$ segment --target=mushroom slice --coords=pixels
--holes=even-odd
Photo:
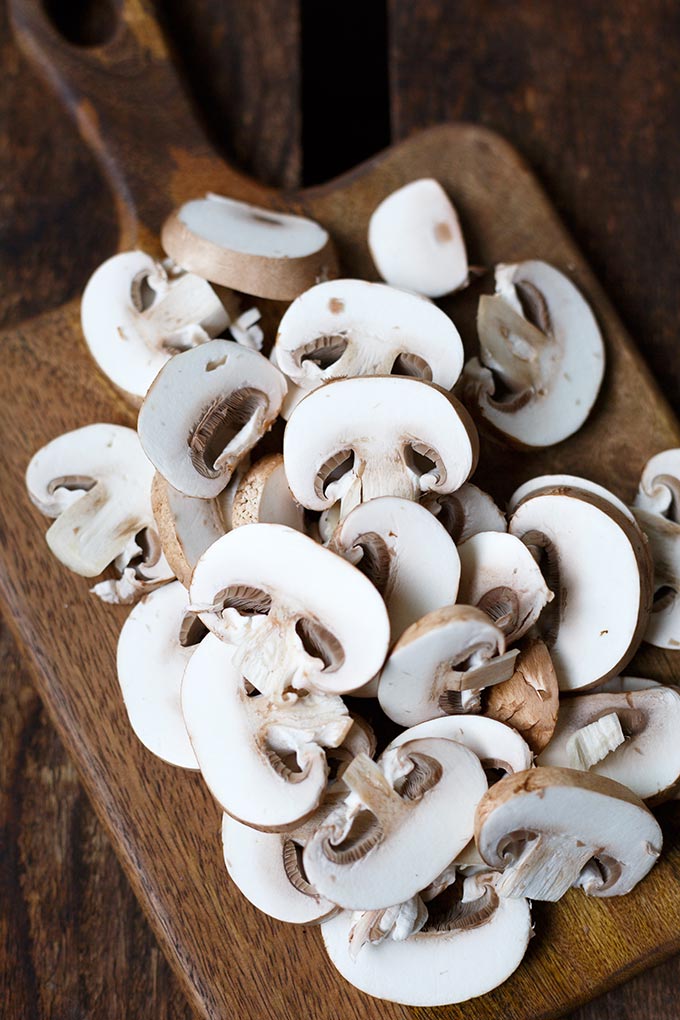
[[[617,693],[596,693],[563,700],[555,733],[538,760],[539,764],[583,769],[612,779],[627,787],[644,800],[653,798],[658,802],[673,793],[680,777],[680,744],[676,736],[680,730],[680,692],[670,687],[657,686],[645,690]],[[607,740],[610,731],[614,733],[614,740]]]
[[[456,856],[471,839],[475,808],[488,785],[478,758],[466,748],[450,740],[431,738],[416,740],[384,753],[377,764],[364,755],[357,756],[342,777],[352,793],[324,822],[308,842],[303,855],[304,868],[311,883],[323,895],[343,907],[359,910],[377,910],[405,901],[429,884]]]
[[[433,514],[446,529],[457,545],[481,532],[507,532],[507,524],[505,516],[489,495],[471,483],[467,482],[456,491],[448,494],[428,493],[421,499],[421,504]]]
[[[284,435],[284,459],[289,485],[297,501],[309,509],[323,510],[343,499],[343,515],[360,502],[387,495],[416,499],[425,491],[450,492],[459,488],[474,470],[478,453],[477,435],[469,416],[453,397],[423,380],[388,376],[334,380],[312,392],[299,403],[289,420]]]
[[[164,553],[175,575],[185,588],[189,587],[192,570],[202,553],[227,531],[217,499],[201,499],[183,494],[170,485],[157,471],[153,480],[151,493],[153,514]]]
[[[281,921],[294,924],[315,924],[326,918],[337,910],[334,904],[318,895],[306,879],[302,866],[302,847],[290,835],[257,831],[224,813],[222,823],[222,839],[224,860],[229,876],[249,902],[269,916]]]
[[[193,611],[200,611],[206,626],[226,642],[237,646],[233,663],[258,691],[279,699],[288,688],[334,694],[347,693],[365,684],[382,666],[389,643],[389,622],[384,602],[372,583],[349,563],[302,534],[284,526],[272,524],[242,525],[218,540],[199,560],[193,575],[190,591]]]
[[[433,737],[453,740],[465,746],[476,755],[485,769],[499,769],[509,774],[529,769],[532,764],[532,752],[523,737],[509,726],[490,718],[477,715],[460,715],[432,719],[412,727],[399,734],[388,746],[388,751],[412,740]]]
[[[339,523],[328,547],[352,563],[373,582],[385,601],[391,625],[391,640],[395,641],[407,628],[429,612],[456,602],[460,565],[455,545],[445,530],[430,513],[416,503],[395,497],[384,496],[357,506]]]
[[[236,527],[251,523],[273,523],[285,525],[299,531],[304,531],[305,523],[303,510],[295,501],[290,492],[284,470],[283,456],[278,452],[264,457],[254,463],[240,480],[235,490],[232,509],[232,526]]]
[[[381,284],[352,279],[324,282],[300,295],[288,308],[280,323],[275,346],[275,359],[278,367],[298,386],[310,391],[329,379],[370,375],[403,375],[427,379],[449,391],[456,382],[463,367],[463,347],[459,333],[450,318],[435,305],[416,295]]]
[[[349,935],[350,953],[355,958],[366,944],[377,945],[387,938],[397,941],[404,941],[422,928],[428,919],[428,912],[424,902],[417,894],[406,901],[384,909],[367,911],[362,910],[353,912],[352,925]]]
[[[635,500],[635,506],[650,513],[659,514],[680,524],[680,449],[668,449],[657,454],[648,461],[643,470],[638,493]]]
[[[522,736],[535,754],[540,753],[550,740],[555,729],[559,707],[559,686],[550,654],[542,639],[534,638],[524,644],[515,663],[515,671],[510,679],[500,684],[490,687],[486,693],[484,709],[485,716],[509,725]]]
[[[576,881],[591,860],[597,867],[589,868],[585,891],[590,895],[605,897],[627,894],[650,871],[662,849],[662,832],[653,815],[629,789],[609,779],[580,771],[553,767],[540,767],[505,777],[490,788],[478,806],[475,823],[475,837],[478,849],[488,865],[504,872],[495,884],[499,895],[526,897],[536,900],[557,901]]]
[[[474,607],[457,605],[435,610],[409,627],[401,636],[392,650],[382,671],[378,688],[378,696],[382,709],[389,718],[403,726],[411,726],[440,716],[480,710],[478,690],[509,679],[513,672],[517,650],[505,654],[505,639],[501,630],[493,624],[485,613]]]
[[[190,742],[181,709],[180,693],[184,671],[195,649],[195,644],[206,631],[200,626],[190,636],[187,632],[186,621],[187,592],[179,582],[173,582],[147,595],[131,612],[121,630],[117,651],[117,673],[131,728],[147,749],[170,764],[189,769],[198,769],[198,763]]]
[[[240,201],[209,193],[205,197],[188,201],[173,212],[163,225],[161,239],[163,247],[176,263],[206,279],[248,294],[276,300],[290,300],[317,282],[338,275],[334,246],[326,230],[312,220],[259,207]]]
[[[286,391],[285,380],[279,371],[263,356],[232,341],[215,340],[178,355],[165,365],[150,388],[140,411],[138,422],[139,437],[147,455],[166,480],[182,493],[206,499],[215,497],[225,488],[236,466],[276,420]]]
[[[559,488],[533,494],[518,505],[509,523],[509,532],[523,540],[542,562],[549,586],[555,594],[555,599],[538,624],[551,654],[561,690],[573,690],[593,686],[616,674],[634,654],[646,627],[651,603],[651,563],[643,535],[622,513],[593,493],[575,489]]]
[[[653,562],[654,577],[653,581],[654,595],[647,627],[644,634],[644,640],[657,647],[673,650],[680,649],[680,524],[661,515],[638,508],[633,510],[638,524],[648,541],[648,546]]]
[[[627,518],[631,523],[635,524],[635,517],[627,505],[615,494],[603,486],[583,477],[564,474],[536,476],[518,487],[509,499],[507,507],[508,513],[512,514],[518,505],[530,496],[543,491],[554,491],[564,488],[570,490],[579,490],[591,493],[612,506]]]
[[[388,195],[373,212],[369,223],[368,242],[373,260],[382,278],[392,285],[434,298],[440,297],[466,285],[468,278],[468,262],[465,244],[456,210],[440,184],[435,179],[423,178],[411,182]]]
[[[321,929],[327,954],[342,976],[357,988],[375,997],[411,1006],[441,1006],[466,1001],[489,992],[509,978],[522,961],[532,934],[530,907],[527,900],[502,898],[496,891],[494,877],[488,874],[456,882],[428,904],[428,918],[422,929],[404,941],[387,939],[377,944],[366,945],[358,955],[353,955],[350,939],[354,916],[347,910],[325,922]]]
[[[338,696],[310,694],[301,697],[291,692],[276,705],[249,685],[235,665],[235,650],[210,633],[204,638],[187,665],[181,690],[182,708],[187,728],[204,780],[223,809],[243,823],[267,831],[279,831],[292,828],[317,808],[324,794],[328,769],[324,748],[341,745],[353,722]]]
[[[552,600],[553,594],[547,586],[539,567],[527,547],[516,537],[510,534],[495,531],[478,533],[458,546],[461,565],[459,596],[461,602],[480,607],[505,634],[507,644],[512,644],[524,635],[537,620],[546,604]]]
[[[577,431],[587,419],[597,396],[603,378],[605,355],[601,333],[590,307],[572,282],[555,268],[542,261],[528,261],[517,264],[498,266],[496,270],[496,295],[480,297],[477,323],[480,343],[480,359],[474,358],[466,365],[463,376],[465,401],[487,425],[521,447],[544,447],[560,442]]]
[[[170,277],[163,266],[142,251],[127,251],[113,256],[103,263],[90,278],[83,294],[81,309],[82,329],[91,354],[99,367],[117,388],[139,403],[161,368],[177,352],[205,342],[222,332],[229,324],[230,316],[208,282],[190,273]]]
[[[597,687],[597,694],[606,693],[617,694],[647,690],[664,686],[657,681],[645,678],[626,676],[613,677]]]

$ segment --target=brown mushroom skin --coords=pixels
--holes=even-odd
[[[510,679],[487,690],[484,715],[513,727],[526,740],[534,754],[539,754],[550,741],[556,725],[559,706],[559,689],[557,679],[548,648],[542,640],[535,638],[525,643],[515,664],[515,672]]]

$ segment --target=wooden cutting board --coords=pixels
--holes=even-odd
[[[221,1020],[370,1020],[412,1017],[524,1020],[555,1017],[680,948],[680,826],[673,805],[662,812],[667,845],[661,862],[632,896],[601,902],[571,892],[560,904],[535,906],[536,937],[519,972],[496,992],[459,1008],[415,1010],[369,999],[345,983],[325,960],[318,931],[283,926],[259,913],[230,885],[220,858],[219,813],[198,776],[171,769],[151,756],[136,741],[128,726],[115,675],[115,643],[127,610],[106,607],[88,594],[88,582],[72,575],[52,559],[42,537],[47,525],[25,496],[22,476],[32,452],[61,432],[98,420],[133,425],[135,415],[91,364],[80,334],[77,301],[3,335],[0,379],[0,478],[0,593],[32,668],[36,685],[166,953],[199,1014]],[[12,14],[22,45],[77,117],[83,136],[102,161],[119,215],[121,248],[137,245],[155,250],[160,222],[174,205],[209,188],[281,209],[303,211],[323,222],[337,241],[345,274],[375,278],[365,241],[369,213],[386,194],[412,178],[431,174],[440,180],[459,208],[473,263],[486,266],[531,257],[544,258],[568,273],[591,301],[604,332],[608,355],[606,383],[593,415],[581,433],[553,450],[527,455],[484,446],[479,479],[501,500],[524,479],[549,470],[585,474],[631,500],[643,462],[655,451],[680,442],[680,428],[608,302],[528,168],[506,141],[474,125],[444,125],[409,140],[326,186],[290,195],[268,191],[223,164],[208,148],[175,77],[161,35],[141,0],[127,0],[116,33],[106,45],[91,49],[68,45],[45,20],[40,0],[12,0]],[[679,655],[644,648],[636,661],[636,671],[669,682],[678,671]],[[475,296],[473,290],[446,303],[472,351]]]

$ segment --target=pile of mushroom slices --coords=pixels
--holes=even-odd
[[[327,954],[346,979],[370,994],[417,1006],[454,1003],[488,992],[518,968],[531,935],[530,900],[557,900],[573,887],[598,898],[626,894],[651,870],[662,848],[662,833],[648,806],[674,797],[680,783],[680,695],[670,686],[620,675],[643,638],[664,648],[680,647],[680,450],[661,452],[645,467],[634,508],[588,479],[556,474],[523,482],[504,511],[470,480],[478,460],[477,427],[522,448],[557,443],[582,426],[597,396],[604,369],[603,339],[587,303],[567,276],[539,260],[496,267],[494,292],[478,302],[479,355],[466,363],[454,321],[432,302],[468,282],[467,255],[456,211],[438,182],[419,179],[388,196],[371,217],[368,244],[383,283],[339,278],[331,239],[319,224],[212,195],[186,203],[163,226],[164,263],[138,251],[116,255],[94,273],[83,296],[84,337],[99,367],[139,407],[138,428],[97,423],[56,438],[33,457],[26,474],[30,497],[53,522],[46,538],[61,563],[87,578],[110,572],[93,590],[110,602],[138,602],[121,630],[117,671],[131,726],[148,750],[178,767],[199,769],[223,812],[223,854],[230,877],[250,901],[275,919],[300,924],[320,923]],[[288,302],[267,358],[251,298]]]

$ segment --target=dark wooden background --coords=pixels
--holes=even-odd
[[[341,170],[387,142],[446,119],[473,119],[503,132],[532,163],[647,358],[667,396],[680,414],[680,359],[676,356],[680,286],[680,5],[674,0],[421,0],[343,2],[303,0],[168,0],[159,6],[189,88],[217,147],[232,161],[272,184],[291,185]],[[191,1015],[30,684],[5,627],[0,632],[0,1016],[12,1020],[189,1020]],[[76,295],[97,263],[115,248],[115,217],[105,186],[72,125],[14,47],[4,4],[0,9],[0,323],[9,326]],[[571,1020],[678,1020],[679,957],[577,1012]],[[54,10],[77,11],[81,32],[90,26],[86,0],[53,1]]]

